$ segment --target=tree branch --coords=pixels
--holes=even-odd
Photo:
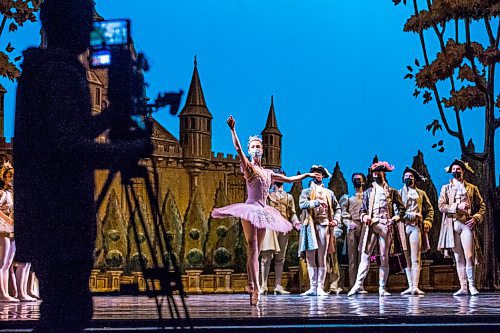
[[[462,145],[465,147],[465,142],[463,136],[458,132],[451,129],[447,120],[442,104],[441,99],[440,99],[438,90],[435,84],[433,86],[433,92],[441,119],[445,128],[449,135],[450,135],[459,139],[461,147]]]
[[[0,25],[0,37],[2,34],[7,20],[7,16],[4,15],[2,21]]]
[[[459,114],[455,113],[458,119],[457,123],[458,127],[458,131],[452,130],[450,126],[446,117],[442,103],[436,84],[434,84],[432,89],[436,102],[440,116],[442,122],[447,132],[450,136],[455,137],[459,140],[460,144],[462,150],[466,149],[465,140],[463,136]],[[425,61],[427,66],[429,65],[429,61],[427,55],[427,50],[423,33],[423,31],[420,31],[419,34],[420,39]],[[432,25],[437,35],[440,42],[441,48],[444,52],[445,48],[444,43],[442,36],[436,26],[437,25]],[[417,0],[413,1],[414,6],[415,16],[418,17],[418,7]],[[454,84],[453,77],[451,77],[450,80],[454,91]],[[427,0],[427,4],[430,10],[431,4],[430,0]],[[457,31],[457,37],[458,35],[458,29]]]
[[[500,36],[500,22],[497,28],[497,35],[495,41],[495,47],[497,50],[499,46]]]
[[[481,82],[480,77],[481,76],[477,75],[478,71],[475,62],[475,57],[471,47],[470,26],[470,18],[465,18],[464,21],[465,21],[466,43],[466,50],[465,54],[466,58],[470,61],[472,68],[474,76],[474,81],[478,89],[484,93],[486,96],[487,94],[487,87]]]
[[[487,33],[489,38],[490,44],[492,46],[494,46],[496,42],[494,37],[493,34],[490,22],[487,16],[486,18],[485,16],[484,20]]]
[[[487,154],[483,152],[484,153],[479,153],[471,152],[467,149],[463,150],[462,149],[462,154],[469,158],[470,158],[479,162],[483,162],[486,160],[487,156]]]

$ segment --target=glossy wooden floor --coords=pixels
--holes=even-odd
[[[325,297],[302,297],[298,295],[282,296],[267,295],[262,297],[259,306],[249,306],[249,295],[238,294],[230,295],[191,295],[185,299],[191,320],[190,324],[199,329],[218,331],[232,327],[238,332],[257,328],[264,331],[276,330],[280,327],[290,332],[307,328],[350,327],[359,329],[371,327],[394,327],[411,324],[415,327],[442,326],[443,330],[450,327],[482,327],[481,332],[500,329],[500,293],[484,293],[474,297],[454,297],[447,293],[432,293],[425,296],[405,296],[395,295],[381,298],[374,294],[362,295],[348,297],[344,294]],[[155,300],[142,296],[95,296],[94,301],[94,314],[93,327],[88,331],[106,331],[105,327],[120,327],[119,332],[134,328],[138,332],[140,327],[152,329],[158,324],[158,315]],[[0,303],[0,332],[14,331],[19,332],[28,332],[34,321],[39,318],[39,303]],[[165,319],[171,318],[168,306],[164,297],[162,313]],[[180,298],[176,297],[177,307],[182,314],[183,309]]]

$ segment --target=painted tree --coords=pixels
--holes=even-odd
[[[231,267],[234,255],[235,246],[239,232],[239,220],[233,217],[229,217],[222,219],[215,219],[209,216],[207,228],[207,236],[204,241],[203,246],[203,252],[205,255],[204,267],[212,268],[213,267]],[[220,183],[215,193],[214,207],[219,208],[228,205],[228,200],[226,194],[226,189],[223,182]]]
[[[0,0],[0,13],[2,17],[0,25],[0,38],[6,29],[10,33],[15,32],[18,28],[23,26],[27,21],[36,22],[37,19],[34,13],[38,12],[42,0]],[[9,54],[13,52],[15,48],[9,41],[4,51],[0,51],[0,75],[8,78],[13,81],[15,79],[20,75],[20,71],[15,63],[21,59],[21,56],[16,57],[12,60]]]
[[[403,31],[418,34],[422,50],[423,65],[415,58],[415,72],[413,65],[407,67],[409,71],[405,78],[414,80],[416,85],[413,95],[417,98],[423,98],[424,105],[434,100],[440,119],[434,119],[426,128],[434,134],[444,126],[446,133],[457,140],[461,148],[462,158],[477,166],[477,180],[487,206],[485,222],[478,227],[482,235],[482,248],[485,256],[484,261],[479,270],[479,282],[481,286],[488,289],[499,286],[496,274],[497,259],[495,254],[493,213],[497,202],[495,168],[495,152],[494,141],[496,129],[500,126],[500,118],[494,114],[500,106],[500,96],[495,88],[495,75],[496,65],[500,60],[499,42],[500,38],[499,16],[500,12],[500,0],[429,0],[421,1],[393,0],[395,5],[412,3],[413,15],[406,21]],[[478,133],[481,129],[484,133],[484,141],[481,151],[477,149],[471,138],[467,143],[467,137],[464,133],[463,113],[471,110],[484,116],[484,128],[475,127]],[[432,46],[430,38],[435,38],[438,43],[438,49],[434,57]],[[433,146],[440,151],[445,150],[441,140]]]
[[[181,260],[184,262],[184,267],[197,268],[201,268],[206,254],[202,252],[204,242],[207,236],[207,219],[203,210],[200,193],[200,189],[197,187],[192,195],[185,215],[184,229],[182,234],[183,240],[183,248]]]
[[[171,233],[172,241],[172,245],[173,249],[178,257],[181,250],[182,228],[182,218],[176,202],[172,191],[168,190],[164,197],[161,213],[162,215],[162,220],[167,233]]]
[[[112,189],[109,196],[105,215],[102,223],[98,228],[99,235],[97,240],[102,239],[102,247],[100,250],[104,255],[106,265],[105,268],[112,269],[118,269],[123,268],[128,250],[127,232],[123,215],[118,202],[118,198],[114,189]],[[101,245],[96,241],[97,246]]]

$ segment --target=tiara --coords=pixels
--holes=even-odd
[[[259,141],[262,145],[263,143],[263,141],[260,135],[253,135],[255,136],[250,136],[248,141],[248,145],[247,146],[249,147],[251,142],[254,141]]]

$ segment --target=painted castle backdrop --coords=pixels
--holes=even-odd
[[[177,138],[156,121],[152,137],[154,152],[151,158],[140,162],[148,167],[153,178],[153,165],[157,165],[159,202],[164,223],[183,272],[198,277],[191,280],[184,278],[188,291],[220,291],[243,290],[246,281],[246,245],[239,219],[230,218],[215,221],[209,216],[213,208],[244,201],[246,196],[246,189],[238,158],[231,153],[212,152],[212,125],[213,117],[207,106],[195,58],[191,81],[185,103],[179,115],[179,137]],[[133,186],[139,196],[140,206],[129,211],[126,206],[124,189],[116,178],[98,213],[98,230],[95,253],[95,267],[90,284],[94,291],[118,291],[121,284],[139,283],[139,252],[143,253],[145,261],[151,266],[151,254],[147,249],[144,234],[152,234],[152,221],[150,212],[146,209],[148,200],[143,182],[138,179]],[[272,96],[266,122],[262,127],[262,135],[264,142],[264,167],[281,169],[282,134],[279,129]],[[92,100],[92,112],[97,114],[108,106],[107,92],[108,83],[106,70],[92,70],[88,68],[87,74]],[[444,263],[444,268],[434,268],[436,274],[424,273],[424,287],[441,286],[452,289],[456,279],[450,260],[445,260],[435,251],[424,258]],[[417,152],[412,166],[431,181],[417,185],[426,191],[435,206],[435,220],[431,235],[431,244],[437,244],[441,216],[437,208],[437,192],[425,164],[422,152]],[[283,276],[291,288],[298,285],[297,231],[292,231],[285,266],[291,269]],[[3,133],[4,116],[3,98],[6,91],[0,84],[0,158],[12,160],[12,141],[7,143]],[[347,192],[347,183],[337,161],[328,186],[339,197]],[[131,228],[130,215],[137,221],[137,208],[146,216],[146,230],[139,229],[139,244],[134,238]],[[100,192],[108,174],[106,170],[96,171],[96,195]],[[295,199],[298,214],[298,198],[302,189],[302,183],[293,184],[290,192]],[[218,283],[213,272],[223,275]],[[159,245],[155,243],[155,251],[159,253]],[[203,288],[204,282],[211,287]],[[86,63],[86,57],[82,57],[82,62]],[[101,19],[96,12],[96,19]]]

